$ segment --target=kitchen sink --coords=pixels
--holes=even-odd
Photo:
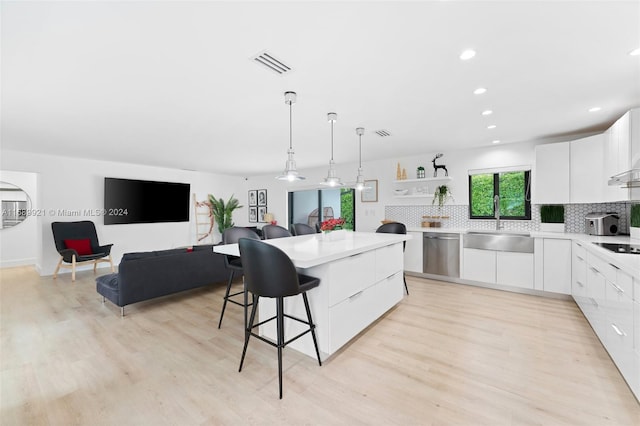
[[[471,248],[485,250],[511,252],[534,253],[534,238],[530,237],[530,233],[503,231],[468,231],[463,238],[463,244],[464,248]]]

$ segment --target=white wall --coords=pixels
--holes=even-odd
[[[37,257],[40,244],[38,236],[38,219],[34,216],[29,216],[21,223],[13,227],[0,230],[0,267],[5,267],[27,265],[35,264]],[[38,178],[37,174],[4,170],[0,170],[0,181],[10,183],[22,189],[26,193],[29,198],[28,208],[32,210],[38,208],[38,193],[37,186]]]
[[[198,200],[206,200],[209,193],[226,199],[233,194],[246,194],[244,178],[131,164],[73,158],[3,150],[0,169],[39,173],[38,197],[38,205],[43,214],[37,218],[37,237],[42,241],[36,257],[36,266],[42,275],[52,274],[59,259],[52,237],[51,221],[93,220],[96,225],[99,241],[103,243],[113,243],[112,255],[115,264],[119,263],[122,256],[126,252],[162,249],[195,244],[195,223],[191,205],[191,222],[172,223],[104,225],[102,217],[72,216],[62,211],[83,211],[87,209],[103,209],[104,177],[112,177],[189,183]],[[247,211],[245,207],[234,212],[234,220],[238,224],[246,224]],[[221,240],[216,230],[215,242]],[[2,259],[6,251],[3,245]]]
[[[417,166],[425,167],[427,177],[433,176],[432,160],[437,152],[426,152],[425,154],[409,157],[363,162],[365,180],[378,179],[378,202],[362,202],[360,196],[356,193],[356,227],[358,231],[370,232],[375,230],[384,218],[384,206],[389,205],[402,205],[431,204],[431,199],[399,199],[393,197],[393,191],[396,187],[393,182],[396,178],[397,163],[407,170],[407,178],[415,178]],[[452,179],[449,185],[456,200],[451,204],[468,205],[468,170],[512,166],[533,165],[535,142],[524,143],[499,145],[475,149],[445,152],[443,157],[438,160],[437,164],[445,164]],[[293,183],[274,179],[275,174],[271,175],[256,176],[248,178],[247,184],[250,189],[265,188],[269,191],[268,209],[280,223],[286,223],[287,205],[287,190],[294,190],[322,188],[319,184],[326,175],[326,167],[298,170],[307,180]],[[336,164],[337,174],[344,182],[355,181],[358,163]],[[429,184],[430,194],[435,190],[435,184]],[[247,203],[246,197],[241,202]],[[440,170],[439,177],[444,174]]]

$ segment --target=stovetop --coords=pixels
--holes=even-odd
[[[606,249],[616,253],[631,254],[640,254],[640,245],[623,244],[613,243],[593,243]]]

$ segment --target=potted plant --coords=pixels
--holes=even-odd
[[[222,234],[225,230],[234,226],[232,219],[232,214],[235,209],[242,207],[237,199],[232,195],[226,203],[222,198],[217,199],[214,195],[209,194],[209,199],[213,216],[217,223],[218,227],[218,231]]]
[[[631,204],[630,221],[630,234],[632,239],[636,239],[640,240],[640,204]]]
[[[548,232],[564,232],[565,228],[564,219],[564,205],[543,205],[540,207],[541,223],[541,231]]]
[[[453,198],[450,189],[447,185],[441,185],[436,188],[433,199],[432,204],[435,204],[437,199],[439,209],[443,208],[442,207],[446,202],[449,197]]]

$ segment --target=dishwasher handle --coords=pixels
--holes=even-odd
[[[436,236],[432,236],[424,235],[423,238],[429,239],[448,240],[459,240],[459,237],[450,237]]]

